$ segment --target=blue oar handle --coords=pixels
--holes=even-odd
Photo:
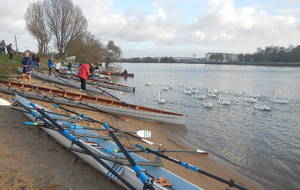
[[[188,169],[198,172],[200,169],[198,167],[191,165],[186,162],[181,162],[180,165]]]

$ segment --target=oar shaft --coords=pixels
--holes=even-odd
[[[129,162],[130,164],[133,168],[136,173],[136,174],[144,185],[144,189],[150,189],[150,190],[154,189],[151,182],[143,171],[141,167],[138,165],[136,163],[133,159],[129,154],[125,148],[121,143],[114,133],[113,132],[108,125],[109,124],[104,123],[103,125],[105,129],[106,129],[113,140],[117,145],[120,149]]]

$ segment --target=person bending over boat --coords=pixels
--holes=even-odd
[[[84,90],[85,92],[86,88],[86,81],[87,81],[90,74],[91,74],[90,71],[89,65],[85,63],[83,63],[82,65],[81,63],[81,67],[80,65],[78,76],[80,80],[81,84],[81,90]]]
[[[31,84],[31,76],[33,67],[33,63],[32,59],[29,55],[29,52],[27,51],[25,51],[23,55],[23,58],[21,62],[23,69],[21,76],[21,81],[22,83],[24,79],[27,74],[28,81],[28,84]]]
[[[53,58],[49,58],[48,61],[48,65],[49,75],[51,75],[51,72],[53,65],[54,67]]]

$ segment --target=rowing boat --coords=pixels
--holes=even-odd
[[[71,151],[90,165],[114,181],[127,189],[129,189],[120,178],[128,182],[136,189],[143,189],[144,184],[140,181],[132,167],[124,157],[123,153],[112,153],[104,151],[107,149],[115,149],[119,147],[115,143],[100,136],[96,138],[92,137],[87,137],[98,135],[87,129],[82,126],[78,127],[70,127],[62,131],[60,131],[55,128],[50,128],[54,126],[51,121],[38,111],[32,107],[47,111],[47,109],[36,104],[17,94],[16,95],[16,100],[17,104],[28,111],[23,113],[31,120],[34,121],[38,118],[48,125],[48,127],[42,127],[43,130],[66,148]],[[131,152],[130,155],[134,161],[141,166],[148,177],[154,179],[153,188],[157,190],[166,190],[170,188],[177,190],[198,190],[202,189],[183,178],[169,171],[150,162],[139,155]],[[59,116],[56,116],[56,122],[63,126],[64,120],[58,120]],[[83,134],[82,137],[71,135],[69,134]],[[162,183],[162,181],[157,179],[167,180],[169,183]],[[53,115],[47,114],[48,117],[54,118]],[[107,165],[112,171],[107,169],[104,165]],[[82,145],[83,146],[79,146],[78,142]]]
[[[95,86],[98,86],[109,89],[121,91],[128,92],[135,92],[135,87],[131,87],[126,85],[120,84],[109,82],[102,81],[95,79],[92,78],[87,81],[87,85],[88,84]],[[77,78],[72,77],[74,76],[70,76],[63,74],[58,75],[63,78],[74,80],[80,80]]]
[[[127,73],[113,72],[107,72],[103,71],[98,73],[101,73],[99,74],[108,75],[118,76],[129,77],[134,77],[134,74],[132,73]]]
[[[79,88],[81,87],[81,83],[78,81],[73,80],[68,78],[62,77],[59,75],[53,73],[52,75],[36,71],[35,71],[31,74],[34,76],[42,80],[49,81],[55,83],[69,86],[75,88]],[[101,87],[110,89],[115,90],[127,92],[134,92],[135,90],[135,88],[124,85],[111,83],[107,82],[102,82],[98,81],[100,82],[94,82],[91,84],[87,84],[86,87],[86,91],[90,92],[95,93],[103,94],[103,91],[99,89],[101,89]],[[17,71],[22,72],[22,68],[19,67]]]
[[[50,88],[33,85],[25,84],[9,81],[4,81],[0,80],[0,83],[4,84],[7,87],[0,87],[0,91],[5,93],[14,94],[14,88],[23,90],[22,94],[27,97],[46,101],[40,94],[32,92],[33,89],[41,93],[45,93],[50,94],[54,97],[61,97],[59,98],[54,98],[62,104],[63,104],[75,107],[79,107],[87,109],[92,109],[90,108],[76,103],[76,101],[90,101],[94,102],[89,104],[97,108],[113,114],[130,117],[157,122],[176,124],[181,125],[185,125],[188,116],[181,114],[177,113],[163,110],[146,107],[133,104],[127,104],[119,101],[102,98],[93,96],[85,95],[77,93],[64,91]],[[68,97],[69,99],[73,99],[75,102],[68,101],[63,97]]]

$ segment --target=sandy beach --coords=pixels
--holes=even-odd
[[[20,112],[6,107],[0,107],[0,142],[0,149],[2,150],[0,156],[0,189],[43,189],[47,190],[58,189],[86,190],[99,189],[122,189],[119,186],[72,154],[37,127],[26,126],[22,125],[22,121],[27,121],[26,117]],[[186,133],[184,126],[169,125],[144,121],[133,119],[126,121],[114,118],[110,116],[100,113],[72,108],[77,111],[82,112],[93,118],[102,120],[112,125],[121,129],[134,131],[142,129],[147,129],[152,131],[152,136],[151,141],[163,144],[163,147],[167,149],[192,149],[182,143],[176,136]],[[188,153],[168,153],[168,155],[187,162],[199,167],[201,169],[226,179],[232,179],[237,183],[253,190],[263,189],[262,187],[250,179],[240,174],[227,164],[222,163],[212,155],[203,155]],[[205,189],[214,190],[226,189],[227,186],[208,177],[190,171],[168,161],[162,160],[165,168],[179,175],[197,185]],[[124,135],[120,135],[121,141],[129,148],[138,142]],[[36,102],[54,111],[60,111],[51,106],[47,103],[34,100]],[[0,97],[9,100],[11,96],[0,93]],[[155,158],[147,154],[141,154],[151,160]],[[88,126],[99,127],[88,123],[82,123]]]

